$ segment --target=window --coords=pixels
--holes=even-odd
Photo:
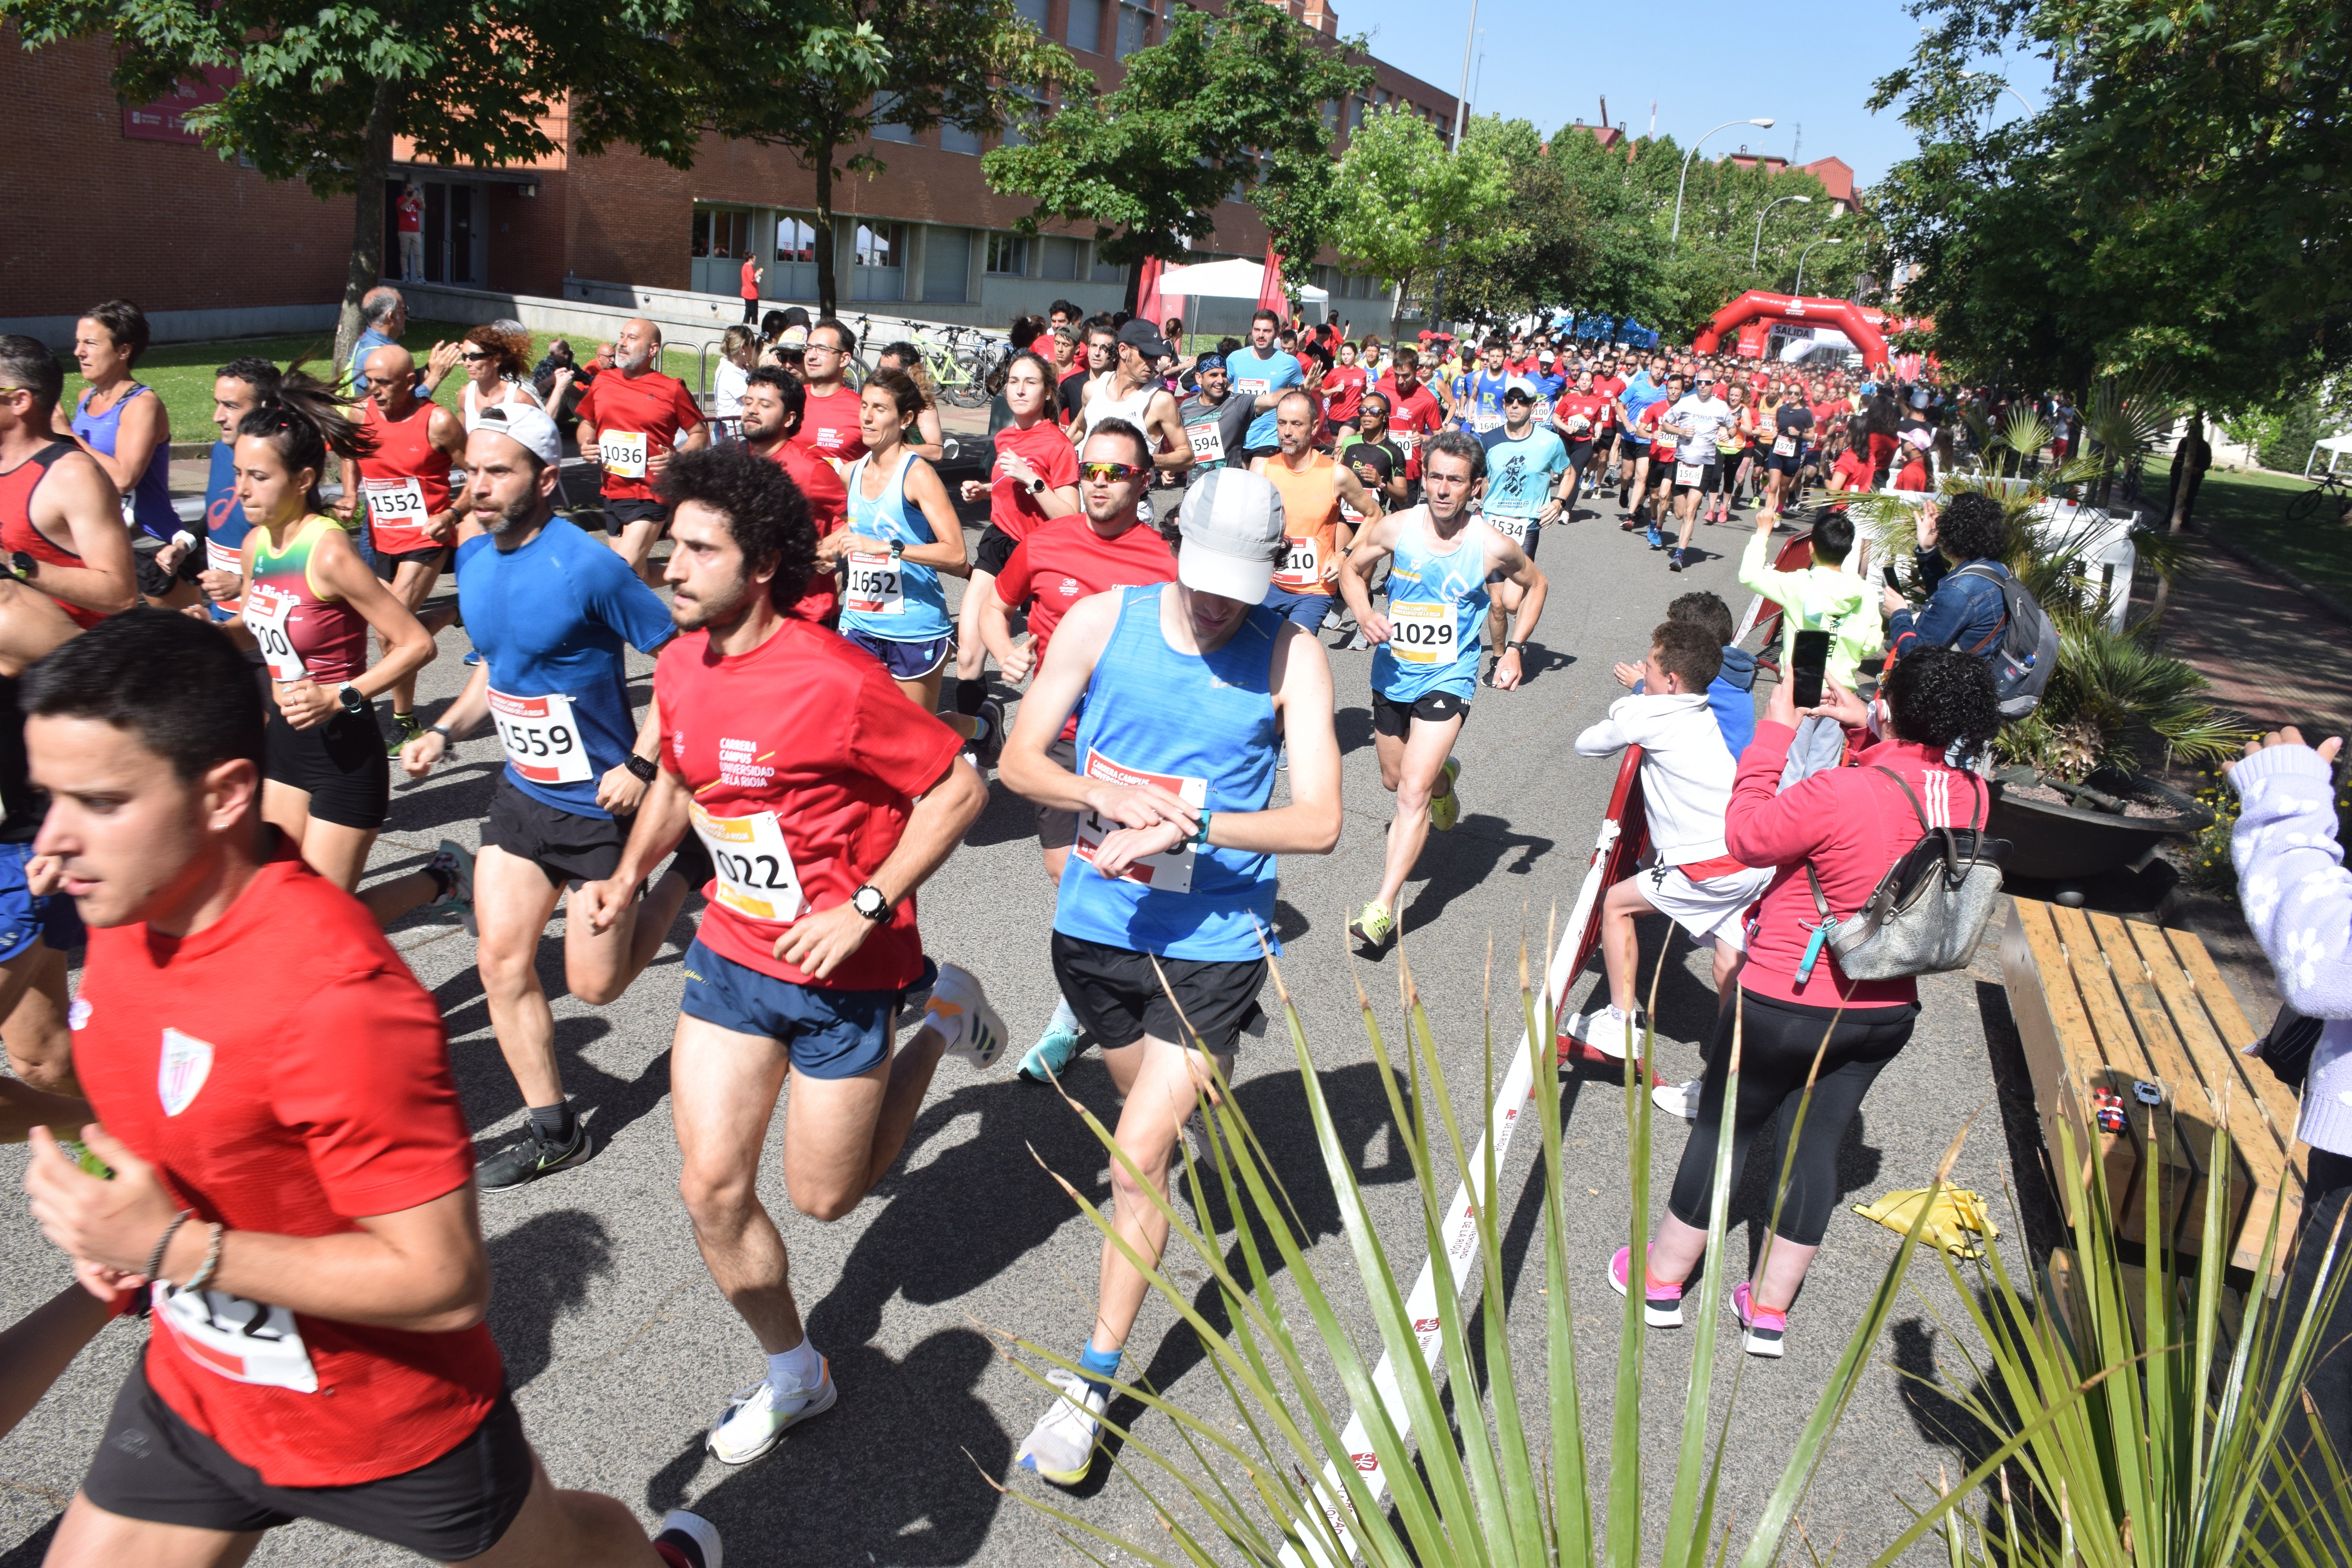
[[[1024,237],[992,232],[988,237],[985,269],[989,275],[1024,277],[1027,271],[1028,242]]]
[[[940,148],[945,152],[978,155],[982,150],[981,134],[944,121],[940,128]]]
[[[778,216],[775,258],[780,263],[814,263],[816,259],[815,242],[816,233],[812,220],[787,214]]]
[[[1014,89],[1035,106],[1025,110],[1016,105],[1009,115],[1001,137],[1002,144],[1008,147],[1020,147],[1027,142],[1026,129],[1041,117],[1045,107],[1043,96],[1029,89]]]
[[[875,121],[872,128],[873,140],[912,145],[916,140],[914,132],[904,126],[887,122],[885,117],[896,106],[896,97],[882,96],[877,98],[875,106]]]
[[[1124,283],[1127,279],[1127,268],[1122,265],[1105,261],[1097,255],[1094,260],[1091,270],[1091,280],[1099,283]]]
[[[931,226],[925,235],[922,299],[927,303],[961,303],[966,300],[971,236],[970,229]]]
[[[1080,279],[1085,264],[1085,242],[1079,239],[1059,237],[1048,237],[1043,239],[1042,279],[1053,281],[1076,281]]]
[[[904,235],[901,224],[875,221],[859,221],[854,229],[852,300],[856,301],[897,301],[904,299]]]
[[[813,219],[786,213],[777,216],[774,259],[762,291],[769,298],[806,300],[815,299],[819,293],[815,243],[816,234]]]
[[[1120,0],[1118,9],[1117,58],[1123,58],[1148,45],[1152,12],[1147,7]]]
[[[1101,0],[1070,0],[1066,43],[1071,49],[1099,54],[1101,46]]]
[[[1023,19],[1030,23],[1041,34],[1045,34],[1048,26],[1049,0],[1015,0],[1016,14]]]
[[[698,206],[693,213],[692,254],[695,258],[740,258],[750,256],[751,248],[751,228],[752,215],[750,211]]]
[[[1353,96],[1349,101],[1349,128],[1351,132],[1361,128],[1366,110],[1366,100],[1360,96]]]

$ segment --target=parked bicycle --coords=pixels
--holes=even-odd
[[[877,344],[875,324],[869,316],[856,318],[858,332],[856,360],[860,385],[871,368],[871,359],[892,342],[905,341],[917,350],[941,402],[966,409],[982,407],[1002,385],[1004,368],[1010,357],[1009,344],[972,327],[954,325],[927,328],[907,323],[903,339],[894,335],[891,323],[882,323],[883,342]]]
[[[2285,510],[2288,521],[2300,521],[2308,519],[2319,509],[2323,498],[2333,498],[2331,515],[2340,516],[2348,509],[2352,509],[2352,480],[2328,471],[2316,476],[2312,489],[2294,494],[2287,502]]]

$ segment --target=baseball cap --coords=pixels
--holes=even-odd
[[[541,408],[527,405],[494,405],[482,408],[475,416],[475,429],[487,429],[509,437],[527,448],[545,465],[559,465],[562,459],[562,437],[552,418]]]
[[[1211,470],[1187,489],[1179,516],[1178,580],[1188,588],[1254,605],[1261,604],[1271,587],[1276,561],[1285,543],[1285,514],[1280,494],[1265,477],[1237,468]]]
[[[1902,432],[1903,438],[1918,449],[1925,450],[1932,447],[1934,438],[1932,433],[1925,427],[1916,426]]]
[[[1539,363],[1552,363],[1557,362],[1557,356],[1553,351],[1548,348],[1540,351],[1538,356]]]
[[[1507,378],[1502,396],[1507,400],[1515,395],[1522,395],[1531,404],[1538,399],[1538,395],[1532,382],[1526,377],[1515,376]]]
[[[1150,361],[1171,355],[1174,352],[1160,331],[1147,320],[1138,317],[1129,321],[1120,328],[1118,336],[1120,342],[1134,346]]]

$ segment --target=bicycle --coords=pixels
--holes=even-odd
[[[2286,504],[2285,514],[2290,521],[2302,521],[2313,515],[2324,497],[2335,497],[2335,511],[2339,515],[2352,507],[2352,480],[2328,471],[2316,477],[2313,489],[2294,494]]]

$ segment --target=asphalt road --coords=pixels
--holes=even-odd
[[[731,1563],[929,1565],[1067,1561],[1052,1521],[1020,1500],[1047,1497],[1138,1541],[1159,1533],[1139,1492],[1106,1468],[1075,1501],[1011,1467],[1044,1400],[992,1334],[1029,1335],[1073,1354],[1089,1321],[1099,1242],[1040,1163],[1106,1200],[1108,1162],[1083,1125],[1050,1090],[944,1063],[899,1167],[845,1220],[822,1226],[790,1213],[775,1124],[761,1190],[782,1221],[811,1335],[834,1365],[842,1402],[752,1467],[732,1472],[705,1457],[701,1436],[730,1394],[762,1374],[759,1349],[704,1274],[676,1192],[678,1161],[665,1100],[685,926],[625,997],[601,1010],[562,995],[559,927],[541,947],[566,1082],[605,1146],[590,1166],[483,1205],[497,1286],[491,1319],[530,1433],[560,1484],[612,1492],[646,1518],[690,1503],[719,1523]],[[1490,942],[1498,965],[1497,1050],[1516,1040],[1515,948],[1574,898],[1615,766],[1576,757],[1571,740],[1619,692],[1611,677],[1677,593],[1706,586],[1742,608],[1733,572],[1746,526],[1699,530],[1706,557],[1680,577],[1615,521],[1614,507],[1545,532],[1538,559],[1552,582],[1528,685],[1517,693],[1481,691],[1459,747],[1465,811],[1457,830],[1433,838],[1403,905],[1406,942],[1463,1116],[1483,1114],[1481,1001]],[[1359,976],[1397,1041],[1396,960],[1349,963],[1344,913],[1376,887],[1390,801],[1380,788],[1366,701],[1369,654],[1335,652],[1349,823],[1334,855],[1284,861],[1280,912],[1283,965],[1384,1242],[1408,1276],[1424,1255],[1407,1163],[1353,1002]],[[1983,1106],[1955,1179],[1992,1197],[2010,1247],[2023,1242],[2004,1197],[2019,1114],[1994,1102],[1996,1063],[2015,1052],[1990,945],[1972,971],[1929,978],[1916,1036],[1878,1083],[1848,1137],[1840,1168],[1852,1202],[1924,1184],[1956,1130]],[[1898,1534],[1940,1467],[1967,1469],[1932,1401],[1906,1392],[1895,1368],[1928,1373],[1958,1305],[1930,1253],[1840,1429],[1801,1516],[1815,1549],[1874,1554]],[[975,970],[1024,1047],[1051,1013],[1050,901],[1025,805],[1000,788],[964,847],[921,895],[929,950]],[[1787,1359],[1744,1367],[1718,1516],[1752,1522],[1898,1238],[1842,1210],[1793,1320]],[[1602,1271],[1628,1231],[1627,1133],[1613,1079],[1564,1076],[1571,1275],[1596,1499],[1612,1398],[1619,1307]],[[0,1447],[0,1568],[36,1563],[84,1467],[143,1331],[110,1327]],[[488,1031],[469,939],[455,928],[412,919],[394,937],[446,1012],[457,1076],[486,1150],[520,1125],[520,1103]],[[399,790],[371,875],[415,867],[442,836],[475,843],[497,762],[495,740],[478,738],[425,786]],[[1307,1141],[1297,1068],[1279,1043],[1243,1054],[1238,1091],[1318,1241],[1338,1237],[1337,1215]],[[1504,1173],[1511,1342],[1532,1419],[1542,1424],[1543,1309],[1532,1138],[1521,1137]],[[1652,1542],[1662,1533],[1690,1354],[1687,1331],[1652,1338],[1643,1405]],[[1223,1410],[1224,1394],[1171,1309],[1148,1303],[1127,1364],[1193,1409]],[[68,1282],[68,1268],[15,1201],[0,1206],[0,1321],[13,1321]],[[1665,1067],[1691,1070],[1714,1005],[1703,959],[1676,938],[1658,1006]],[[275,1533],[254,1561],[310,1564],[411,1562],[381,1545],[301,1524]],[[1310,1255],[1361,1346],[1377,1339],[1343,1243]],[[1767,1173],[1757,1160],[1735,1202],[1730,1279],[1741,1277],[1763,1230]],[[457,632],[422,679],[428,712],[462,682]],[[1071,1076],[1075,1092],[1106,1119],[1115,1112],[1107,1076],[1091,1056]],[[1685,1129],[1659,1119],[1653,1184],[1661,1206]],[[1727,1331],[1720,1351],[1716,1417],[1740,1357]],[[0,1177],[16,1191],[25,1154],[0,1149]],[[1664,928],[1644,931],[1651,963]]]

